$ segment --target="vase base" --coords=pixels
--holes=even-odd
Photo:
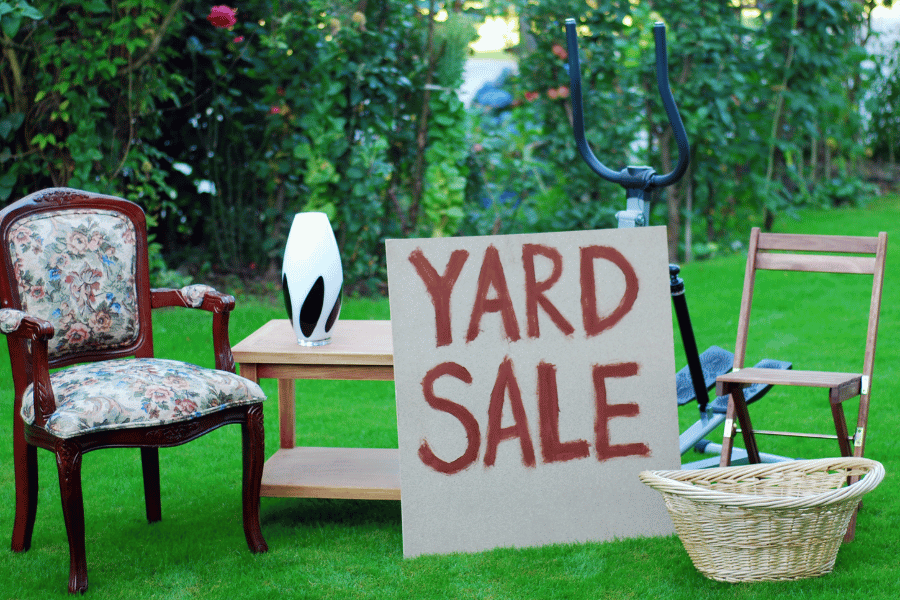
[[[331,337],[319,340],[312,340],[298,339],[297,341],[298,345],[310,347],[321,346],[328,345],[331,341]]]

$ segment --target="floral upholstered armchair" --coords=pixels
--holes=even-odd
[[[65,521],[70,549],[69,592],[83,592],[87,586],[84,519],[80,471],[82,454],[102,447],[137,447],[141,449],[147,518],[151,522],[161,519],[158,448],[183,444],[225,424],[239,423],[243,431],[243,521],[247,544],[254,553],[268,550],[259,526],[259,496],[264,455],[262,401],[266,398],[257,384],[236,374],[228,336],[228,320],[235,299],[200,284],[178,290],[149,288],[146,218],[140,207],[124,199],[56,187],[30,195],[0,210],[0,330],[8,339],[14,389],[14,453],[16,503],[12,550],[25,551],[30,547],[37,501],[37,447],[55,452]],[[154,358],[150,309],[179,306],[212,311],[215,370],[171,360]]]

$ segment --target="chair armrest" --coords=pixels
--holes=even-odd
[[[14,386],[17,394],[24,390],[30,382],[34,382],[35,406],[35,425],[43,427],[47,419],[55,410],[55,400],[49,379],[48,352],[48,340],[54,336],[54,329],[51,323],[19,310],[11,309],[0,309],[0,332],[19,341],[19,344],[10,344],[11,359],[14,365],[16,361],[12,355],[19,352],[19,357],[28,372],[22,374],[13,368]],[[21,407],[17,398],[16,411]],[[29,353],[32,361],[27,361]]]
[[[0,333],[34,340],[42,339],[49,340],[54,334],[54,330],[51,323],[42,319],[32,316],[23,311],[12,309],[0,309]]]
[[[174,307],[196,308],[213,312],[229,312],[234,309],[235,301],[233,296],[220,293],[210,286],[201,284],[194,284],[179,289],[163,288],[156,288],[151,290],[151,308]]]
[[[159,288],[151,289],[151,308],[176,307],[196,308],[213,313],[213,339],[216,369],[232,372],[236,372],[234,360],[229,339],[229,317],[236,304],[233,296],[221,293],[208,285],[194,284],[179,289]]]

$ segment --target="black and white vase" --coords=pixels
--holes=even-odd
[[[286,310],[297,338],[298,344],[306,346],[319,346],[330,342],[332,330],[339,317],[343,281],[342,268],[336,240],[327,215],[320,212],[305,212],[295,214],[289,233],[284,254],[282,274],[283,292]]]

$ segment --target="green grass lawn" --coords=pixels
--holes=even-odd
[[[163,521],[150,526],[145,522],[138,451],[129,449],[93,452],[84,456],[83,472],[90,596],[97,599],[190,598],[569,598],[833,598],[900,598],[900,479],[900,415],[893,410],[900,395],[898,360],[900,262],[895,245],[900,241],[900,197],[892,195],[860,209],[802,213],[800,221],[778,220],[775,230],[787,232],[874,235],[884,229],[890,234],[887,268],[866,455],[884,463],[888,474],[881,486],[866,498],[855,541],[841,548],[833,574],[799,582],[728,585],[708,580],[695,570],[677,537],[566,545],[519,550],[503,549],[474,554],[403,559],[399,502],[262,498],[261,520],[270,552],[251,556],[244,541],[240,513],[240,428],[229,426],[184,446],[161,450]],[[754,306],[772,310],[752,325],[748,364],[764,357],[792,360],[795,368],[861,370],[868,287],[847,285],[840,280],[790,285],[777,274],[770,278],[776,292],[757,295]],[[297,445],[396,447],[397,435],[392,382],[303,382],[297,386]],[[68,552],[53,456],[40,450],[40,500],[32,548],[22,555],[0,550],[0,599],[36,599],[66,596]],[[733,350],[745,257],[736,255],[685,265],[682,271],[699,347],[716,344]],[[194,311],[170,310],[157,315],[154,327],[158,355],[212,366],[209,318]],[[829,430],[830,417],[823,395],[777,389],[751,409],[755,426]],[[7,549],[12,528],[14,488],[11,454],[11,418],[0,421],[0,487],[0,537]],[[231,323],[231,341],[236,343],[271,318],[282,318],[281,303],[241,297]],[[836,442],[771,441],[761,437],[761,450],[809,458],[838,455]],[[389,318],[387,300],[346,300],[342,319]],[[275,381],[265,380],[267,453],[279,447]],[[0,394],[11,407],[12,388],[6,352],[0,360]],[[681,429],[696,419],[695,404],[680,409]],[[676,363],[685,365],[680,339],[675,335]],[[807,303],[798,316],[791,311],[802,301]]]

